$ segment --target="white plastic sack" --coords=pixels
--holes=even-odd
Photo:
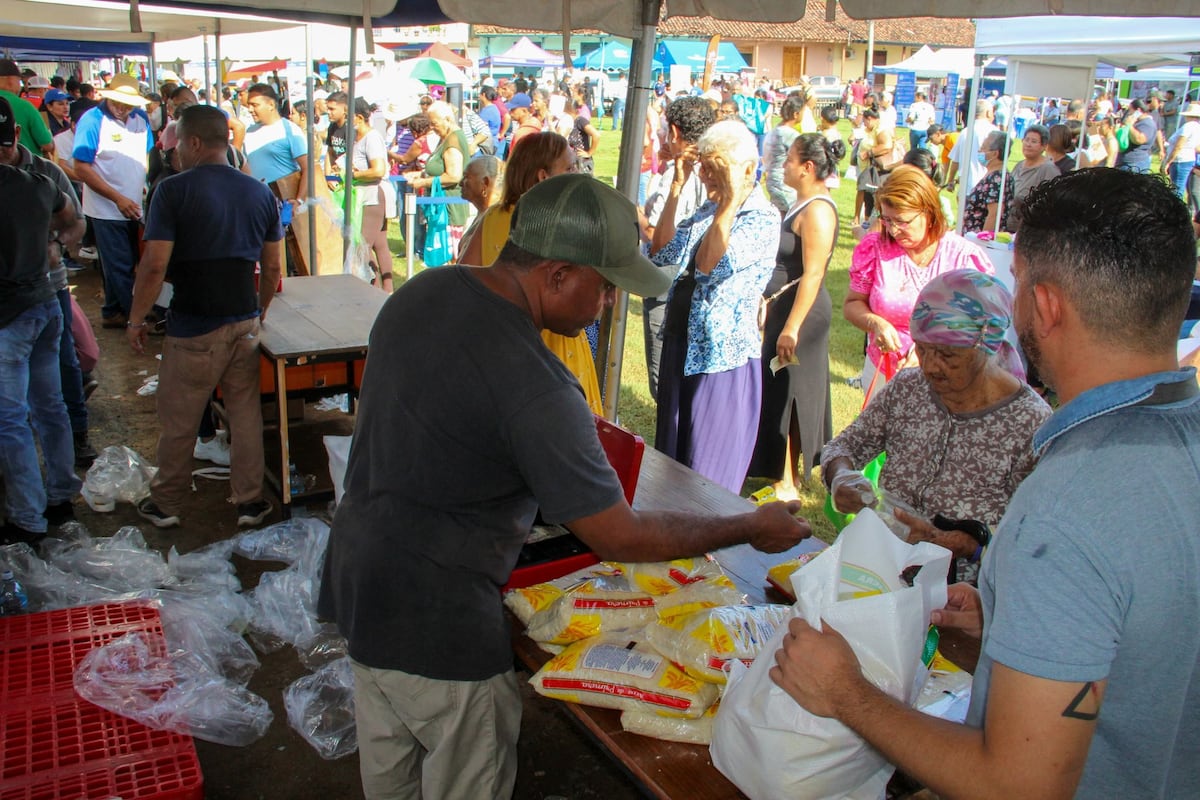
[[[113,510],[117,501],[135,504],[149,494],[149,485],[157,470],[132,449],[124,446],[110,446],[105,448],[87,471],[81,493],[91,508],[98,512],[108,512]]]
[[[335,494],[335,505],[340,505],[341,500],[344,493],[344,482],[352,440],[352,436],[333,436],[327,435],[322,437],[327,452],[329,471]]]
[[[868,680],[893,697],[912,705],[926,677],[921,658],[932,610],[944,607],[950,552],[929,542],[912,546],[897,539],[873,511],[866,509],[844,530],[832,546],[791,576],[797,599],[792,614],[819,628],[823,619],[840,632],[851,645]],[[735,662],[715,723],[711,751],[714,765],[753,800],[785,798],[872,800],[881,797],[894,768],[876,751],[842,723],[810,714],[770,680],[769,673],[787,628],[783,625],[748,669]],[[911,588],[904,585],[899,576],[906,567],[922,565]]]

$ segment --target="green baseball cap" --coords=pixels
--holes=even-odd
[[[614,189],[586,174],[564,174],[541,181],[520,198],[514,211],[509,240],[526,252],[545,258],[590,267],[623,290],[638,296],[657,296],[667,292],[674,275],[661,270],[641,253],[637,210],[633,203]]]

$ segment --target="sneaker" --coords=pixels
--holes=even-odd
[[[80,264],[69,257],[64,257],[62,260],[62,264],[69,273],[79,272],[88,268],[81,264]]]
[[[61,502],[47,505],[43,514],[49,526],[60,526],[65,523],[75,519],[74,507],[69,499]]]
[[[85,402],[90,399],[91,395],[95,392],[99,385],[97,380],[89,378],[83,386],[83,394]]]
[[[237,508],[238,515],[237,523],[238,527],[247,526],[259,525],[273,510],[271,503],[263,498],[249,503],[239,504]]]
[[[157,506],[150,498],[145,498],[137,504],[137,511],[139,515],[159,528],[168,528],[180,526],[180,518],[176,515],[169,514]]]
[[[5,545],[23,543],[34,546],[47,536],[46,531],[31,531],[7,521],[0,529],[0,544]]]
[[[92,246],[86,246],[84,247],[80,247],[77,253],[78,257],[93,261],[98,260],[98,252],[96,248]]]
[[[75,467],[85,469],[90,467],[97,457],[98,453],[90,444],[87,431],[74,432],[74,441]],[[88,394],[85,387],[85,401]]]
[[[193,457],[198,460],[204,460],[222,466],[230,466],[230,448],[228,443],[220,434],[207,441],[197,438],[193,451]]]
[[[107,329],[120,329],[126,327],[127,317],[123,312],[109,317],[104,317],[102,320],[102,328]]]

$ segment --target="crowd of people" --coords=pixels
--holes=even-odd
[[[705,91],[656,89],[645,125],[638,205],[592,177],[601,115],[587,84],[545,85],[520,77],[481,88],[477,111],[429,95],[376,106],[338,90],[317,92],[312,109],[273,83],[256,81],[210,106],[186,85],[145,92],[130,75],[109,76],[94,93],[64,82],[61,89],[0,59],[0,240],[5,246],[0,303],[0,462],[6,485],[4,541],[35,543],[69,516],[87,460],[86,377],[72,333],[66,269],[82,240],[94,247],[105,285],[101,326],[121,330],[136,353],[160,332],[158,471],[137,513],[160,528],[182,524],[193,456],[227,463],[238,525],[258,525],[273,511],[265,496],[257,337],[281,275],[307,258],[287,220],[308,204],[308,153],[314,152],[318,194],[351,192],[352,222],[387,300],[374,327],[344,491],[333,525],[319,605],[347,639],[354,665],[362,779],[368,797],[511,793],[520,705],[498,596],[535,516],[566,526],[604,559],[667,560],[744,542],[774,553],[811,534],[795,502],[817,463],[836,511],[851,513],[887,500],[910,542],[935,541],[955,554],[950,605],[935,620],[984,637],[970,728],[932,727],[864,682],[852,652],[835,632],[793,622],[772,676],[800,705],[842,720],[915,777],[950,794],[1033,779],[1136,796],[1148,784],[1180,797],[1200,788],[1197,766],[1138,723],[1172,697],[1167,734],[1195,742],[1194,658],[1169,659],[1181,635],[1192,654],[1197,603],[1197,565],[1194,493],[1164,490],[1181,477],[1194,484],[1200,431],[1194,371],[1179,370],[1174,348],[1196,267],[1195,234],[1185,201],[1195,189],[1200,106],[1151,95],[1121,109],[1104,95],[1021,124],[1021,162],[1006,166],[1022,109],[1001,98],[979,100],[968,137],[934,121],[954,98],[918,96],[901,121],[891,95],[853,81],[842,105],[854,131],[848,146],[838,132],[839,114],[804,87],[782,98],[722,81]],[[593,432],[601,398],[589,330],[620,288],[642,297],[649,388],[658,410],[654,447],[736,494],[752,476],[770,484],[759,510],[733,519],[633,511]],[[834,305],[825,281],[841,231],[832,189],[847,171],[854,171],[856,234],[842,316],[864,334],[863,413],[834,436],[828,348]],[[392,293],[388,175],[402,175],[406,191],[462,194],[444,221],[458,265],[424,272]],[[1017,231],[1015,288],[1002,285],[984,249],[955,232],[942,190],[966,182],[965,231]],[[228,437],[215,434],[205,411],[219,386],[228,414]],[[1162,546],[1143,547],[1130,534],[1152,518]],[[1056,414],[1026,379],[1030,369],[1058,399]],[[1155,153],[1174,185],[1147,175]],[[1111,486],[1136,479],[1141,491],[1119,498]],[[174,285],[168,309],[158,305],[164,280]],[[886,452],[877,482],[863,471]],[[1137,452],[1149,477],[1127,473]],[[1164,674],[1146,683],[1147,658]],[[1024,360],[1006,336],[1015,326]]]

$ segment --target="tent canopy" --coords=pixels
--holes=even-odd
[[[420,53],[420,57],[433,58],[448,62],[457,67],[470,67],[474,63],[469,59],[460,55],[445,45],[440,42],[435,42]]]
[[[967,76],[974,72],[974,50],[970,48],[944,48],[935,52],[927,45],[923,45],[918,52],[903,61],[883,67],[877,66],[873,68],[873,73],[896,74],[902,72],[912,72],[922,78],[944,78],[951,73]]]
[[[525,68],[552,68],[564,64],[561,56],[552,54],[543,49],[526,36],[522,36],[519,40],[503,53],[481,60],[481,66]]]
[[[0,35],[0,51],[5,57],[20,61],[86,60],[104,58],[137,56],[149,58],[152,54],[153,44],[148,41],[127,41],[118,36],[106,37],[102,40],[92,41]],[[125,37],[134,36],[126,33]]]
[[[628,70],[632,56],[631,45],[618,41],[608,41],[598,48],[573,60],[573,67],[580,69],[599,70]]]
[[[688,65],[695,71],[703,71],[709,43],[705,41],[678,39],[664,39],[656,48],[654,61],[661,66]],[[727,73],[738,72],[749,67],[744,58],[730,41],[721,41],[718,47],[717,60],[715,66],[716,72]]]
[[[226,79],[233,79],[248,78],[252,76],[267,73],[286,70],[288,66],[288,61],[281,59],[266,62],[248,65],[231,70],[225,73]]]
[[[976,51],[985,54],[1021,57],[1047,64],[1079,65],[1098,62],[1125,69],[1189,63],[1189,52],[1200,49],[1200,20],[1184,18],[1131,19],[1118,17],[1068,18],[1049,16],[1008,19],[979,19],[976,28]],[[1200,11],[1200,3],[1191,3],[1193,14]]]

